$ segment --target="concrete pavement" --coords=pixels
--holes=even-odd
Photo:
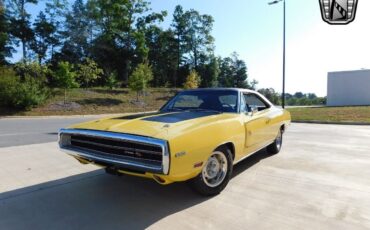
[[[215,197],[209,198],[200,197],[194,193],[183,183],[161,186],[150,180],[127,176],[117,177],[106,175],[97,167],[89,165],[81,165],[71,158],[58,151],[55,142],[51,143],[0,148],[0,229],[178,229],[340,229],[370,229],[370,223],[370,130],[370,126],[356,126],[292,124],[284,137],[283,152],[274,156],[268,156],[264,150],[235,166],[233,178],[223,193]]]
[[[81,117],[48,118],[4,118],[0,119],[0,147],[14,146],[31,144],[51,142],[57,140],[57,134],[60,128],[68,126],[72,124],[90,120],[92,120],[96,117],[91,116],[87,117]]]

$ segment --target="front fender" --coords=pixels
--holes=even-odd
[[[222,144],[232,142],[235,148],[235,152],[242,151],[239,146],[243,146],[244,138],[244,134],[243,125],[240,120],[234,117],[234,118],[216,121],[204,124],[192,129],[187,130],[174,138],[169,140],[169,148],[171,153],[170,162],[170,172],[169,174],[174,180],[179,181],[187,180],[199,174],[205,162],[216,148]]]

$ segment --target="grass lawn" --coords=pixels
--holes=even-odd
[[[13,111],[6,108],[0,108],[0,115],[15,115],[36,116],[59,115],[81,115],[98,114],[125,113],[147,111],[157,110],[180,89],[153,88],[147,90],[145,96],[140,96],[141,103],[136,102],[136,93],[132,92],[127,89],[117,89],[111,90],[104,88],[90,88],[88,89],[73,89],[68,92],[68,103],[64,106],[64,95],[63,90],[54,90],[53,95],[45,104],[27,111]],[[370,106],[359,106],[357,107],[324,107],[292,108],[287,108],[291,113],[293,121],[310,121],[333,122],[362,122],[370,123]]]
[[[64,90],[54,90],[53,95],[45,104],[27,111],[13,111],[6,108],[0,108],[0,115],[16,115],[35,116],[58,115],[79,115],[98,114],[123,113],[147,111],[158,110],[170,98],[178,91],[175,89],[164,89],[160,88],[148,89],[145,96],[140,96],[141,103],[136,101],[136,93],[126,89],[117,89],[111,90],[104,88],[91,88],[87,89],[73,89],[68,92],[68,101],[67,105],[64,105]]]
[[[333,122],[357,122],[370,123],[370,106],[358,106],[354,107],[320,107],[314,108],[316,107],[310,108],[312,107],[306,108],[289,108],[286,110],[291,111],[292,121],[310,121]]]

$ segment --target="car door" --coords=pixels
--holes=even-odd
[[[245,134],[245,144],[246,152],[252,152],[261,148],[268,144],[271,140],[271,133],[270,122],[271,120],[269,115],[270,111],[271,105],[266,102],[260,97],[257,94],[248,92],[249,93],[243,93],[242,99],[244,99],[246,109],[244,122]],[[257,110],[253,112],[251,108],[256,108]]]

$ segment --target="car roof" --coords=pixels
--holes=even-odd
[[[193,89],[183,90],[186,91],[222,91],[227,90],[231,91],[246,92],[257,92],[252,90],[240,88],[196,88],[198,89]]]
[[[183,92],[200,91],[222,91],[224,90],[240,92],[245,93],[252,93],[256,94],[260,97],[271,106],[274,106],[265,96],[256,91],[247,89],[239,88],[198,88],[196,89],[192,89],[180,91]]]

